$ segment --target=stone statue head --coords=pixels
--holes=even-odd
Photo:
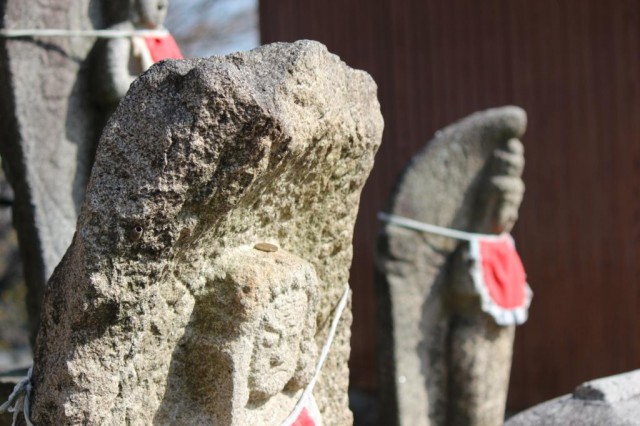
[[[144,28],[151,29],[157,28],[162,25],[166,16],[168,5],[168,0],[132,0],[130,4],[130,21],[134,23],[134,25]]]
[[[476,210],[477,214],[475,227],[478,232],[500,234],[504,232],[510,232],[518,218],[518,212],[524,193],[524,184],[521,178],[524,166],[524,149],[522,143],[517,138],[512,138],[502,146],[495,150],[487,165],[487,172],[481,187]]]

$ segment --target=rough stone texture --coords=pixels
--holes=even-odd
[[[3,138],[0,147],[4,167],[15,193],[14,222],[18,235],[28,289],[28,306],[31,334],[35,337],[44,287],[46,281],[70,244],[89,175],[94,150],[103,121],[100,110],[91,103],[87,58],[94,42],[93,38],[36,38],[8,39],[0,38],[0,126],[3,130]],[[103,26],[99,2],[87,0],[0,0],[0,26],[9,29],[42,28],[63,28],[88,29]]]
[[[352,70],[318,43],[304,41],[291,44],[273,44],[250,52],[206,59],[160,62],[136,80],[107,125],[101,139],[74,240],[47,286],[42,322],[35,353],[33,419],[36,424],[278,424],[288,414],[296,395],[308,380],[309,364],[325,340],[333,311],[348,279],[352,253],[352,234],[361,191],[381,139],[382,123],[374,81],[364,72]],[[314,394],[327,425],[346,425],[352,422],[347,400],[350,311],[346,310]],[[270,253],[252,248],[262,241],[280,248]],[[313,327],[318,327],[311,346],[305,336]]]
[[[599,426],[603,425],[612,426],[635,426],[640,425],[640,369],[630,372],[587,382],[577,387],[572,395],[567,395],[545,402],[527,410],[509,419],[504,425],[509,426]]]
[[[468,244],[385,224],[378,238],[376,262],[378,313],[380,323],[378,341],[381,425],[497,425],[502,423],[512,353],[513,327],[499,327],[482,311],[468,272]],[[526,126],[526,115],[520,108],[503,107],[474,114],[436,133],[435,138],[412,159],[397,182],[386,211],[393,214],[440,226],[481,233],[499,233],[510,230],[516,220],[524,188],[520,177],[524,164],[523,149],[519,140]]]

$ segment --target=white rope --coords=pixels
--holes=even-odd
[[[419,231],[465,241],[469,241],[480,238],[487,240],[497,240],[501,238],[501,235],[491,234],[473,233],[439,226],[425,223],[411,219],[382,212],[378,212],[378,218],[379,220],[393,225]]]
[[[28,371],[27,377],[24,378],[15,386],[13,391],[6,402],[0,406],[0,413],[9,412],[14,413],[13,417],[12,426],[16,426],[19,412],[21,407],[27,426],[34,426],[30,419],[30,397],[32,389],[31,381],[33,365],[31,366]]]
[[[110,30],[106,29],[98,30],[81,30],[59,29],[0,29],[0,38],[40,37],[83,37],[106,38],[119,38],[142,37],[165,37],[169,34],[166,29],[146,30]]]
[[[349,290],[349,284],[347,284],[335,310],[330,329],[316,366],[315,372],[313,377],[303,392],[290,415],[283,421],[282,426],[288,426],[294,423],[297,418],[305,407],[306,402],[311,395],[314,387],[319,377],[321,370],[326,359],[335,336],[338,324],[348,300]]]

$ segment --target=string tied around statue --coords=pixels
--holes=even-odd
[[[379,220],[391,225],[426,233],[469,242],[470,272],[475,291],[480,297],[482,311],[491,316],[496,323],[501,326],[521,325],[528,319],[528,311],[533,294],[526,280],[526,275],[522,261],[516,249],[514,240],[509,233],[497,234],[486,234],[469,232],[435,225],[396,215],[381,212],[377,214]]]
[[[19,414],[22,412],[27,426],[34,426],[30,419],[30,400],[32,388],[31,379],[33,366],[31,366],[28,371],[27,376],[25,377],[17,383],[12,392],[5,403],[0,406],[0,413],[4,413],[6,412],[13,413],[13,417],[12,426],[16,425]]]
[[[43,29],[0,29],[0,38],[13,39],[43,37],[45,38],[52,37],[74,38],[81,37],[108,39],[125,38],[130,38],[137,53],[142,58],[143,66],[145,70],[154,63],[164,59],[183,59],[183,56],[175,40],[168,30],[162,27],[157,29],[99,29],[85,30],[63,29],[51,29],[47,28]]]

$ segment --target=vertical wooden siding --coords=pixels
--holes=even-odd
[[[569,391],[581,381],[640,367],[640,92],[640,3],[634,1],[564,0],[260,0],[260,23],[263,43],[309,38],[321,41],[348,64],[368,71],[377,80],[386,129],[375,167],[364,191],[357,225],[351,283],[354,290],[354,316],[351,365],[353,386],[374,390],[374,307],[372,251],[377,225],[375,215],[387,197],[395,177],[413,153],[429,140],[434,131],[476,110],[507,104],[524,106],[529,116],[529,129],[524,139],[527,161],[524,178],[528,188],[515,234],[535,294],[530,321],[518,330],[509,399],[511,408],[519,409]]]

